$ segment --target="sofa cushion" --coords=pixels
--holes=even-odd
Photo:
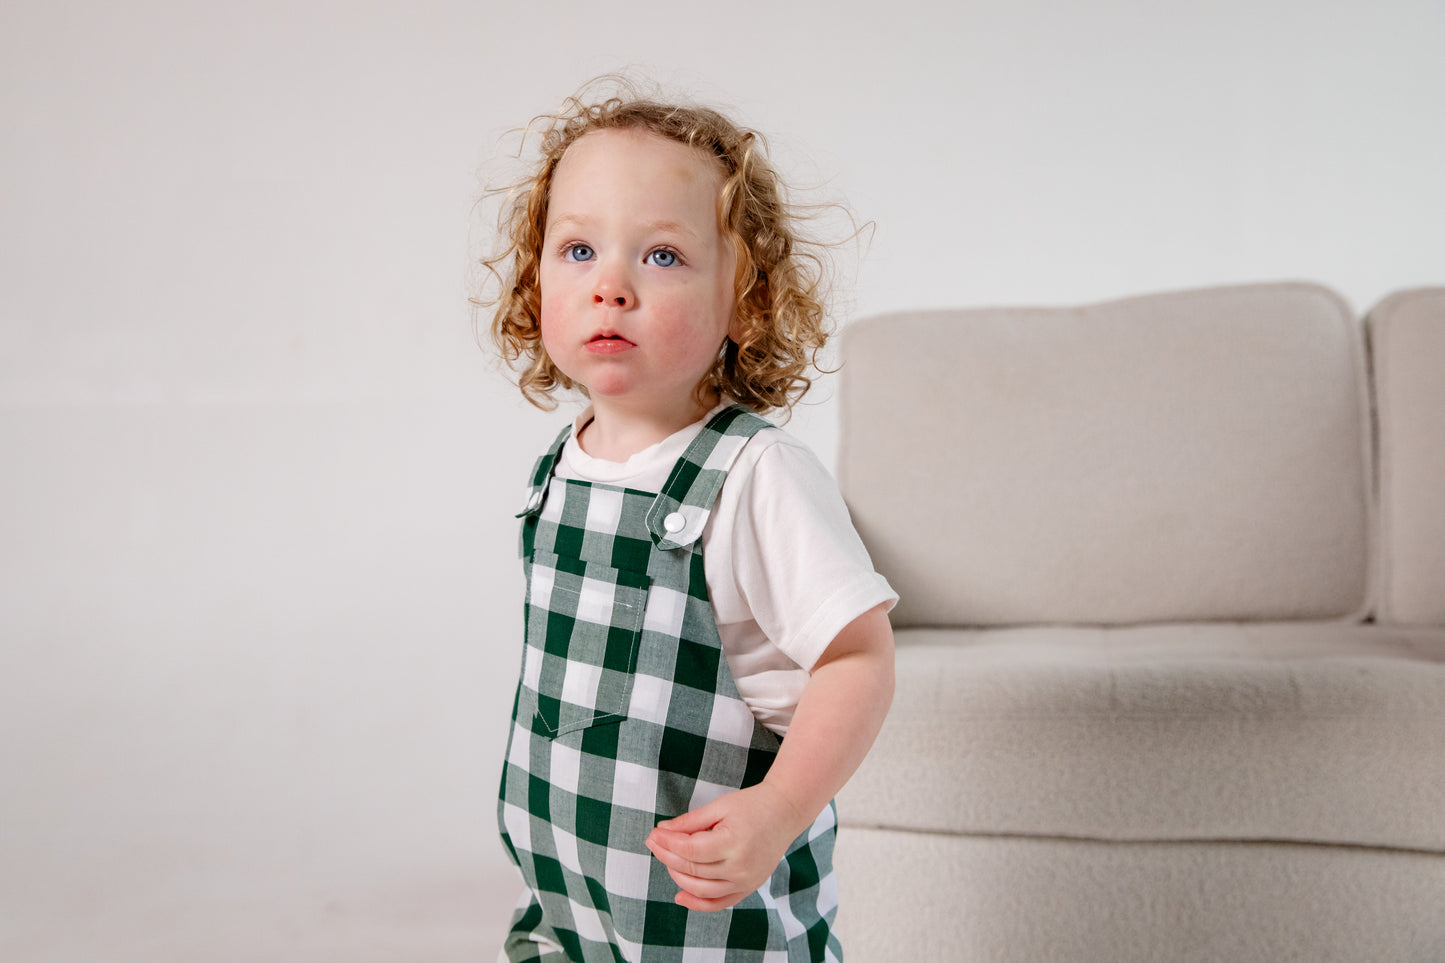
[[[952,837],[852,828],[839,833],[835,861],[842,888],[837,921],[849,963],[1262,963],[1441,963],[1445,958],[1445,858],[1420,853],[1278,843],[1185,842],[1114,844],[1093,841],[995,837]]]
[[[1380,495],[1380,556],[1377,618],[1383,622],[1445,625],[1445,287],[1398,292],[1373,309],[1367,318],[1374,365],[1378,419]]]
[[[845,330],[839,477],[857,525],[877,565],[902,596],[894,615],[896,625],[997,625],[1035,623],[1120,623],[1206,619],[1358,619],[1367,610],[1370,464],[1362,337],[1358,321],[1332,291],[1309,284],[1267,284],[1148,296],[1080,308],[960,310],[888,315],[858,322]]]
[[[846,824],[948,833],[1058,836],[1110,840],[1271,840],[1445,850],[1445,630],[1321,623],[1149,625],[1107,628],[916,629],[899,631],[895,704],[868,759],[838,800]]]

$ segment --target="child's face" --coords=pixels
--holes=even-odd
[[[551,359],[571,379],[587,387],[595,405],[613,404],[653,417],[697,416],[693,392],[714,363],[732,324],[735,253],[718,226],[717,203],[724,176],[719,166],[699,150],[642,130],[617,129],[589,132],[569,147],[554,171],[540,269],[542,341]]]

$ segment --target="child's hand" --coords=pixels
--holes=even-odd
[[[764,783],[727,794],[704,806],[658,825],[645,841],[649,849],[665,866],[682,891],[675,900],[678,904],[693,910],[714,911],[731,907],[764,884],[777,867],[791,843],[811,823],[774,788]]]

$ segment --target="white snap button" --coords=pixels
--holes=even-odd
[[[681,531],[686,525],[686,518],[679,512],[674,512],[667,515],[663,521],[663,526],[667,532],[675,534]]]

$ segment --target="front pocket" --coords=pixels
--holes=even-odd
[[[547,734],[555,735],[620,720],[627,715],[650,580],[645,574],[538,551],[528,563],[526,642],[523,669],[523,686],[533,698],[536,717]]]

